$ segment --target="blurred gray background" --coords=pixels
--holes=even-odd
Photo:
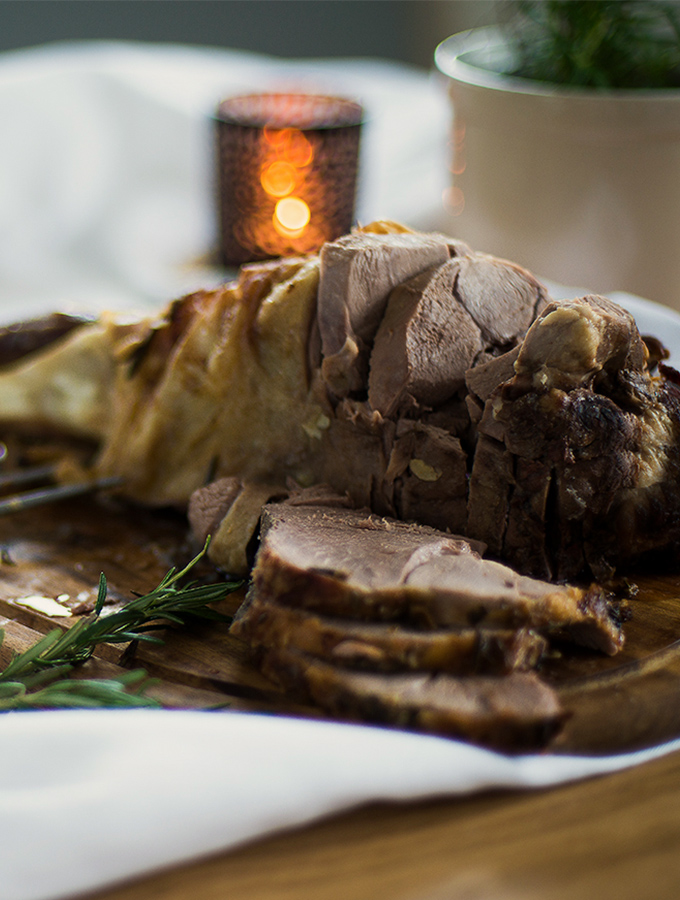
[[[431,68],[434,49],[439,42],[454,32],[493,21],[499,4],[494,0],[0,0],[0,51],[66,40],[132,40],[148,42],[173,42],[243,49],[287,57],[375,57],[401,61],[425,68]]]

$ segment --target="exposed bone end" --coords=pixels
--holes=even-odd
[[[532,376],[538,388],[546,390],[553,386],[570,389],[585,383],[602,369],[612,367],[620,368],[631,367],[639,370],[644,368],[648,355],[632,316],[616,304],[603,297],[589,295],[579,299],[550,303],[528,331],[515,366],[516,372]]]

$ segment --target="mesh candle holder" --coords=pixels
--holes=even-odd
[[[357,179],[362,109],[360,105],[344,98],[299,94],[272,93],[241,96],[224,100],[218,107],[216,118],[217,138],[218,208],[221,260],[224,266],[235,266],[251,261],[316,252],[324,242],[334,240],[349,231],[353,223]]]

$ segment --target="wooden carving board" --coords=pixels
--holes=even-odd
[[[13,650],[22,650],[55,625],[67,627],[94,605],[100,572],[106,573],[111,603],[119,603],[153,588],[172,565],[183,567],[197,549],[189,545],[185,520],[182,515],[128,507],[112,500],[90,498],[19,513],[0,519],[0,625],[6,633],[0,652],[0,665],[5,666]],[[570,718],[551,749],[556,752],[609,753],[642,748],[680,735],[680,573],[633,575],[640,592],[630,603],[631,618],[624,626],[626,641],[624,650],[612,659],[595,652],[570,648],[544,665],[543,676],[557,687]],[[211,623],[164,631],[164,646],[139,644],[135,649],[105,645],[83,669],[83,677],[108,677],[124,669],[143,668],[156,680],[147,693],[171,707],[244,709],[314,716],[319,713],[293,702],[251,664],[245,645],[229,635],[227,625]],[[71,617],[50,617],[15,602],[30,595],[50,597],[69,596],[62,601],[74,611]],[[244,595],[241,590],[224,601],[224,612],[234,612]],[[215,578],[211,566],[196,570],[196,577]]]

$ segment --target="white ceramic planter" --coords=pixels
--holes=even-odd
[[[435,59],[438,69],[448,77],[454,112],[454,157],[450,231],[476,247],[519,262],[545,278],[598,291],[627,290],[680,309],[680,90],[598,92],[586,89],[564,89],[501,74],[508,63],[508,53],[496,28],[483,28],[452,36],[437,48]]]

